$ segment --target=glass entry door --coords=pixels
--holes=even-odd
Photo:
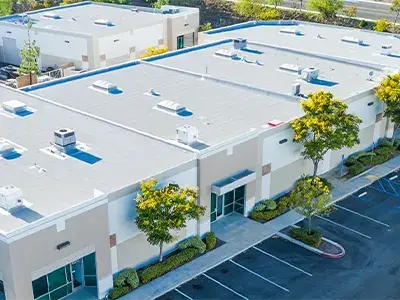
[[[236,213],[244,214],[245,192],[245,186],[240,187],[225,194],[218,196],[212,192],[211,197],[210,218],[211,222],[216,221],[229,214],[233,212],[238,212]]]
[[[83,269],[82,271],[83,266],[82,263],[82,259],[81,259],[72,263],[72,276],[74,289],[76,289],[83,286],[84,279],[83,274]]]

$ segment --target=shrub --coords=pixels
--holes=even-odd
[[[349,157],[344,161],[344,165],[347,167],[349,167],[355,164],[356,162],[357,164],[357,159],[356,159],[352,156],[350,157]]]
[[[317,176],[314,180],[314,184],[319,185],[321,189],[324,193],[328,193],[332,190],[332,186],[330,182],[325,178],[322,178]],[[297,180],[295,185],[297,186],[299,184],[304,181],[309,181],[310,183],[313,179],[312,176],[302,176],[301,178]]]
[[[358,175],[359,174],[363,172],[364,170],[364,165],[358,161],[357,162],[350,166],[348,170],[349,174],[352,176]]]
[[[207,234],[206,232],[205,238],[206,250],[208,251],[214,248],[216,244],[217,240],[215,234],[212,232],[208,232]]]
[[[259,211],[257,212],[264,211],[266,209],[266,205],[264,203],[260,203],[256,205],[254,209],[254,211]]]
[[[382,155],[375,155],[373,158],[373,162],[371,162],[375,165],[378,165],[383,163],[387,161],[388,160],[388,156]]]
[[[276,209],[277,207],[277,203],[273,200],[264,200],[263,203],[265,205],[265,209],[271,211]]]
[[[357,160],[365,166],[373,164],[373,159],[375,155],[376,157],[376,154],[371,152],[365,152],[367,153],[364,153],[368,155],[364,155]]]
[[[363,28],[367,26],[368,25],[367,20],[366,22],[363,18],[359,23],[358,27],[361,28]]]
[[[164,274],[190,261],[198,254],[198,250],[194,248],[187,248],[176,254],[169,257],[165,260],[161,262],[157,263],[146,268],[140,273],[140,279],[143,284],[147,283]]]
[[[108,295],[108,298],[111,299],[116,299],[128,293],[129,291],[129,287],[125,286],[120,286],[112,289]]]
[[[280,210],[272,210],[270,211],[262,211],[260,212],[256,211],[252,211],[250,214],[250,218],[257,221],[264,222],[268,221],[278,216],[282,213]]]
[[[376,23],[374,27],[374,30],[380,32],[384,32],[388,31],[388,30],[390,26],[390,24],[387,20],[381,19],[377,21],[376,22]]]
[[[281,16],[278,10],[274,9],[269,10],[261,11],[261,12],[257,14],[256,18],[260,20],[276,20],[280,19]]]
[[[120,287],[127,286],[131,289],[136,289],[139,285],[139,279],[135,269],[129,268],[124,270],[118,274],[114,277],[114,287]]]
[[[312,229],[311,230],[311,234],[309,234],[307,229],[303,228],[291,228],[289,232],[289,236],[302,242],[313,247],[319,247],[322,241],[322,233],[316,230]]]
[[[392,141],[391,140],[387,138],[384,138],[380,140],[378,144],[378,147],[393,147]]]
[[[197,250],[197,252],[201,254],[205,252],[206,248],[206,244],[198,237],[197,236],[193,236],[179,243],[178,247],[180,250],[184,250],[189,248],[193,248]]]
[[[283,197],[278,200],[280,201],[277,201],[277,209],[282,213],[289,209],[293,208],[289,198],[287,197]]]

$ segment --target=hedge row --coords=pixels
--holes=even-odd
[[[275,209],[271,210],[268,209],[268,207],[273,207],[273,206],[269,204],[264,204],[274,200],[265,200],[258,204],[255,208],[249,215],[250,218],[256,221],[263,222],[265,222],[275,218],[280,215],[284,213],[288,210],[289,206],[285,198],[283,198],[278,201],[276,201]]]
[[[197,250],[199,254],[203,254],[206,250],[206,244],[198,237],[196,235],[185,240],[178,244],[178,249],[183,250],[190,248],[193,248]]]
[[[382,139],[379,143],[377,147],[372,151],[362,152],[357,153],[351,156],[345,160],[344,165],[348,167],[348,175],[353,176],[360,174],[365,170],[373,166],[381,164],[385,162],[391,158],[396,152],[396,150],[400,150],[400,142],[398,139],[393,145],[390,140],[386,139]]]
[[[147,283],[162,275],[190,261],[198,254],[198,250],[194,248],[187,248],[176,254],[169,257],[163,261],[150,266],[144,269],[140,274],[140,279],[143,284]]]
[[[313,247],[319,247],[322,241],[322,233],[316,230],[312,229],[310,234],[308,233],[308,229],[304,228],[291,228],[289,232],[289,236],[306,244]]]

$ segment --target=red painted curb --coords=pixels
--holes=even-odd
[[[344,248],[342,246],[341,249],[342,247],[342,252],[338,254],[332,254],[324,252],[321,255],[321,256],[333,259],[338,259],[344,257],[346,253]]]

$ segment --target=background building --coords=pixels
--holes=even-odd
[[[13,15],[0,18],[0,62],[16,65],[20,64],[19,50],[24,46],[24,42],[28,39],[27,22],[28,18],[32,21],[31,38],[36,40],[41,52],[39,64],[42,69],[57,68],[64,64],[73,63],[76,68],[88,70],[103,67],[136,59],[149,47],[154,46],[165,45],[171,50],[192,46],[197,43],[197,35],[199,24],[199,10],[195,8],[165,6],[160,9],[115,5],[103,3],[82,2],[74,4],[35,11],[20,15]]]
[[[293,133],[288,122],[303,115],[299,101],[309,93],[321,90],[329,91],[349,104],[349,110],[364,120],[360,127],[360,144],[352,149],[328,152],[318,171],[319,175],[336,167],[348,154],[370,147],[381,138],[391,134],[391,128],[383,114],[383,107],[374,94],[374,89],[385,75],[396,70],[391,67],[391,57],[378,53],[376,57],[388,63],[361,61],[298,49],[298,39],[308,36],[305,30],[299,36],[285,28],[283,33],[275,23],[274,29],[286,39],[291,39],[293,48],[269,45],[263,41],[223,38],[211,43],[180,50],[141,61],[131,62],[28,87],[18,91],[2,88],[3,102],[16,99],[20,102],[2,103],[1,120],[1,166],[7,175],[0,178],[0,194],[21,208],[13,211],[3,204],[0,219],[0,259],[6,263],[0,265],[0,278],[3,282],[7,299],[51,299],[72,293],[84,286],[102,298],[112,285],[112,275],[127,267],[139,267],[156,258],[158,249],[148,244],[145,237],[134,224],[136,195],[141,181],[151,177],[158,179],[161,185],[173,182],[183,186],[196,186],[200,189],[198,203],[207,207],[205,215],[198,221],[190,221],[186,229],[176,233],[177,242],[191,235],[202,235],[212,229],[212,224],[233,212],[247,217],[257,201],[268,198],[275,198],[286,192],[301,175],[312,171],[312,164],[301,157],[301,146],[293,142]],[[337,41],[341,46],[364,51],[359,44]],[[74,277],[71,270],[81,270],[81,277]],[[66,155],[62,150],[70,147],[76,150]],[[175,243],[166,246],[166,253],[175,247]],[[368,47],[379,47],[371,40]]]

